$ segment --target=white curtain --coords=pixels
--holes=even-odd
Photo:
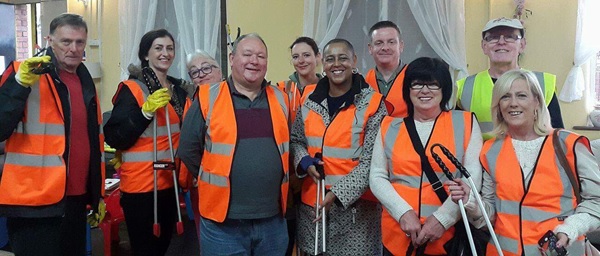
[[[304,11],[304,21],[303,34],[314,39],[321,50],[327,42],[337,37],[339,31],[347,11],[350,0],[305,0]]]
[[[185,62],[187,54],[192,53],[197,49],[201,49],[207,52],[219,62],[221,58],[215,58],[220,54],[219,43],[220,9],[220,1],[208,0],[170,0],[166,1],[150,0],[123,0],[119,2],[120,49],[121,57],[120,61],[121,75],[121,80],[126,80],[128,76],[127,65],[132,64],[139,65],[138,52],[138,46],[143,35],[150,30],[162,28],[166,29],[174,36],[176,48],[176,59],[168,74],[180,78],[188,79]]]
[[[157,8],[157,0],[129,0],[127,1],[119,1],[118,5],[119,17],[120,55],[121,80],[127,79],[129,74],[127,70],[127,66],[132,63],[137,64],[141,64],[137,56],[139,42],[144,34],[154,28]]]
[[[179,31],[177,40],[180,46],[177,50],[178,60],[178,64],[180,68],[180,73],[178,77],[187,78],[186,61],[186,56],[198,49],[204,50],[219,62],[221,59],[216,56],[219,51],[219,33],[221,13],[220,10],[220,1],[208,0],[204,1],[192,0],[173,0]]]
[[[570,102],[577,100],[581,100],[585,89],[585,81],[581,65],[585,63],[600,50],[600,15],[597,14],[600,10],[600,1],[596,0],[578,0],[578,7],[577,24],[574,59],[574,65],[571,69],[566,79],[558,98],[563,101]]]
[[[458,76],[453,80],[457,80],[468,76],[466,57],[465,34],[465,23],[464,0],[425,1],[417,0],[408,0],[408,4],[425,38],[429,44],[434,50],[454,71],[458,71]],[[450,72],[454,76],[455,72]]]

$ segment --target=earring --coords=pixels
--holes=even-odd
[[[353,68],[352,71],[353,74],[358,74],[358,68]]]
[[[326,72],[324,71],[321,73],[322,77],[326,77]]]

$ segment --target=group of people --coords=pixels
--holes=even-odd
[[[464,203],[470,224],[480,229],[486,224],[472,190],[480,191],[486,212],[494,225],[504,255],[539,255],[537,242],[549,229],[557,233],[557,246],[566,248],[571,255],[583,255],[584,234],[600,227],[600,174],[586,137],[564,130],[555,93],[555,75],[521,69],[517,61],[526,46],[524,28],[518,20],[501,18],[489,21],[483,29],[481,45],[490,62],[490,69],[458,81],[457,107],[452,107],[454,86],[447,64],[436,58],[421,57],[407,64],[400,61],[404,45],[399,27],[391,21],[379,21],[369,29],[369,52],[377,65],[364,76],[356,69],[358,58],[351,42],[341,38],[330,40],[320,52],[315,40],[301,36],[290,45],[291,61],[295,70],[288,79],[272,85],[266,78],[268,55],[266,42],[257,34],[245,34],[236,39],[229,57],[231,75],[225,78],[215,58],[199,50],[187,57],[187,70],[192,83],[167,75],[175,57],[175,39],[164,28],[147,32],[140,41],[138,55],[141,65],[129,65],[130,79],[121,82],[114,96],[111,116],[102,128],[98,98],[91,76],[81,61],[87,38],[87,25],[79,15],[63,14],[51,21],[46,54],[10,64],[0,80],[0,141],[6,141],[6,160],[0,181],[0,216],[6,216],[11,246],[16,255],[83,255],[85,251],[85,224],[88,204],[95,213],[104,192],[103,141],[119,151],[121,202],[134,255],[165,255],[177,220],[177,184],[190,191],[202,255],[291,255],[295,247],[299,255],[452,255],[445,245],[453,239],[460,218],[458,200]],[[472,189],[449,159],[442,159],[456,179],[448,180],[430,152],[435,144],[443,144],[471,174],[476,187]],[[494,245],[488,245],[487,254],[497,255]],[[156,171],[156,161],[169,167]],[[318,191],[317,182],[325,184],[325,191]],[[559,161],[560,150],[567,160]],[[326,228],[318,226],[324,217]]]

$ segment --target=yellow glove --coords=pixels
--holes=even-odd
[[[102,199],[99,203],[98,208],[98,212],[94,212],[92,211],[87,217],[87,221],[90,225],[90,227],[96,227],[101,223],[104,218],[106,214],[106,206],[103,200]]]
[[[171,98],[171,96],[169,93],[167,88],[161,88],[150,95],[147,99],[142,106],[142,111],[146,114],[150,116],[153,116],[155,111],[161,108],[166,106],[169,102]]]
[[[40,75],[39,74],[35,74],[31,71],[43,64],[50,63],[51,61],[51,57],[47,55],[40,57],[34,57],[27,59],[20,64],[19,69],[15,77],[19,84],[25,87],[29,87],[36,83],[39,79]]]
[[[120,151],[116,151],[115,154],[114,158],[113,158],[108,162],[109,164],[114,166],[114,169],[119,169],[123,162],[122,161],[122,152]]]

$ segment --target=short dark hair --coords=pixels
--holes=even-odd
[[[304,37],[298,37],[290,46],[290,51],[296,44],[303,43],[304,43],[310,46],[312,49],[315,55],[316,55],[319,53],[319,49],[317,43],[312,38],[303,36]]]
[[[54,34],[55,30],[58,28],[66,25],[71,26],[77,28],[81,28],[85,29],[85,32],[88,33],[88,30],[87,23],[84,21],[82,16],[75,14],[67,13],[63,13],[52,20],[50,24],[50,31],[49,31],[51,35]]]
[[[324,51],[326,50],[329,45],[337,43],[341,43],[346,45],[349,48],[353,55],[355,55],[354,47],[353,46],[348,40],[340,38],[336,38],[331,40],[324,46]],[[323,57],[325,57],[324,55]]]
[[[260,40],[265,47],[268,53],[268,49],[266,44],[262,37],[257,33],[248,33],[250,34],[245,34],[237,38],[234,42],[232,48],[232,54],[234,54],[236,53],[238,44],[243,40],[247,38],[255,38]]]
[[[410,98],[411,83],[414,81],[422,81],[424,82],[437,81],[441,87],[442,93],[442,99],[440,103],[440,108],[443,110],[448,110],[448,103],[452,95],[453,84],[448,65],[443,60],[436,58],[422,57],[413,61],[406,67],[405,76],[403,82],[403,98],[407,105],[408,113],[409,117],[412,117],[414,113],[414,105]]]
[[[149,51],[152,46],[152,44],[155,39],[165,37],[169,37],[175,44],[175,41],[173,37],[167,30],[163,29],[156,29],[158,30],[154,30],[150,31],[143,35],[139,44],[138,57],[142,64],[142,67],[147,67],[148,65],[148,61],[144,58],[147,56]]]
[[[392,28],[396,30],[398,34],[398,36],[400,40],[402,39],[402,35],[400,30],[399,28],[394,22],[385,20],[387,21],[380,21],[374,24],[369,30],[369,37],[372,41],[373,37],[372,36],[374,31],[379,29],[386,28]]]

